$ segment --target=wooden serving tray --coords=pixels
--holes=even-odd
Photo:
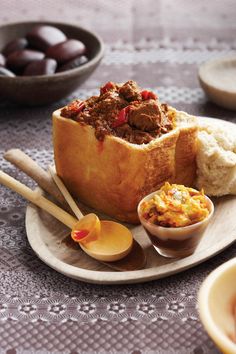
[[[90,283],[105,284],[120,284],[139,283],[166,277],[192,267],[204,261],[222,251],[236,240],[236,225],[235,221],[236,199],[235,195],[213,199],[215,206],[215,213],[203,237],[194,254],[188,257],[180,259],[171,259],[160,256],[155,250],[151,244],[142,226],[131,226],[130,228],[136,240],[142,245],[147,257],[147,263],[145,269],[134,271],[116,272],[86,255],[82,250],[69,247],[67,243],[63,241],[70,232],[64,225],[45,212],[30,204],[28,205],[26,213],[26,230],[29,242],[32,248],[40,259],[49,266],[59,272],[69,277]],[[231,123],[210,118],[199,118],[210,123],[228,125],[235,130],[235,125]]]

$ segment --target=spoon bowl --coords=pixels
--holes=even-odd
[[[116,222],[111,221],[99,220],[96,214],[90,213],[81,218],[73,227],[71,232],[71,236],[74,242],[79,243],[83,251],[93,258],[98,259],[96,260],[107,262],[111,262],[119,260],[125,257],[131,250],[133,243],[133,238],[131,232],[124,226]]]
[[[92,213],[90,213],[81,218],[77,223],[75,223],[72,229],[71,234],[72,239],[76,242],[83,243],[85,244],[91,241],[93,241],[97,240],[101,231],[101,224],[99,219],[96,214]]]
[[[116,261],[121,259],[128,255],[132,248],[133,244],[133,237],[131,233],[128,228],[116,222],[110,221],[102,220],[100,221],[101,227],[99,236],[96,241],[86,242],[80,242],[80,246],[87,254],[96,259],[101,261],[110,262]]]

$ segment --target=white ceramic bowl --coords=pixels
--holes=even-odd
[[[204,281],[200,289],[198,297],[198,302],[200,318],[205,328],[209,335],[223,353],[236,354],[236,344],[229,338],[236,338],[236,317],[234,320],[233,312],[233,308],[236,307],[236,258],[233,259],[225,263],[213,271]]]
[[[209,211],[209,215],[204,220],[194,224],[188,226],[175,228],[173,227],[165,227],[159,226],[149,222],[142,216],[141,207],[142,203],[151,199],[158,192],[156,191],[143,198],[140,202],[138,206],[138,212],[139,218],[141,223],[145,229],[153,245],[157,252],[163,256],[172,258],[176,258],[185,257],[190,255],[194,252],[202,237],[204,232],[207,227],[214,212],[214,206],[211,200],[206,196]]]
[[[208,61],[201,65],[199,69],[198,75],[200,83],[203,89],[210,100],[222,107],[229,109],[236,110],[236,79],[235,81],[236,73],[236,56],[232,57],[220,58]]]

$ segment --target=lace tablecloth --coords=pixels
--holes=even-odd
[[[192,269],[165,279],[144,284],[125,286],[101,286],[82,283],[65,277],[46,266],[34,254],[27,241],[24,225],[26,201],[6,188],[0,186],[0,353],[86,353],[90,352],[109,353],[218,353],[216,349],[200,323],[196,306],[197,293],[202,280],[216,267],[236,255],[236,244],[217,256]],[[236,112],[225,111],[208,102],[198,84],[197,77],[197,65],[210,58],[236,52],[236,8],[234,0],[217,1],[159,0],[122,1],[50,0],[27,1],[23,0],[1,0],[0,23],[37,19],[63,21],[85,26],[98,32],[106,42],[106,55],[100,66],[90,78],[73,96],[83,98],[97,92],[97,87],[109,80],[120,82],[135,78],[142,87],[154,89],[160,98],[178,108],[197,115],[215,116],[236,122]],[[32,187],[34,183],[3,160],[2,155],[8,148],[19,147],[45,167],[53,160],[50,116],[53,110],[68,101],[64,101],[47,107],[30,108],[0,105],[0,161],[1,169]]]

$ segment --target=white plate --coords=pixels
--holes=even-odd
[[[157,254],[150,242],[142,226],[131,226],[132,232],[135,238],[143,247],[147,256],[147,264],[145,269],[136,271],[116,272],[86,255],[83,251],[70,248],[62,241],[69,233],[68,229],[58,221],[48,214],[33,205],[29,204],[26,211],[26,230],[29,242],[32,248],[40,259],[49,266],[59,272],[69,277],[90,283],[105,284],[139,283],[166,277],[172,274],[178,273],[194,266],[208,259],[223,250],[234,242],[236,238],[236,225],[235,220],[236,196],[219,197],[214,201],[215,207],[215,213],[201,241],[194,254],[188,257],[176,260],[165,258]],[[216,125],[224,124],[236,130],[236,126],[232,123],[211,118],[201,118],[204,122]]]

